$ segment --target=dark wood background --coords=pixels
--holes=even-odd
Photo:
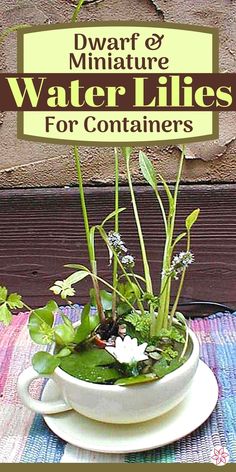
[[[23,295],[28,304],[34,307],[44,304],[52,296],[48,289],[55,280],[64,278],[71,272],[63,267],[65,263],[88,263],[78,189],[60,189],[0,190],[0,285],[7,285],[11,291],[17,291]],[[184,229],[184,219],[194,208],[201,207],[201,215],[192,232],[192,250],[197,261],[188,270],[182,301],[199,300],[211,300],[224,303],[232,307],[236,307],[236,258],[235,254],[236,226],[236,185],[189,186],[181,186],[177,219],[177,234]],[[158,289],[160,279],[161,261],[164,239],[163,226],[158,205],[151,190],[146,187],[136,187],[136,194],[155,287]],[[141,270],[141,262],[139,256],[139,245],[128,188],[122,188],[119,206],[124,206],[128,209],[121,215],[120,230],[124,240],[137,261],[136,270]],[[113,201],[114,197],[113,188],[86,188],[86,195],[91,224],[99,223],[114,207]],[[96,248],[98,265],[101,276],[109,278],[108,256],[106,248],[98,236]],[[89,284],[87,279],[78,286],[75,302],[86,303]],[[107,229],[112,229],[112,223],[108,223]],[[61,303],[60,297],[57,302]]]

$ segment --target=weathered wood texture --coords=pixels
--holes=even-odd
[[[149,21],[191,24],[213,27],[219,29],[219,60],[220,72],[235,72],[236,44],[236,0],[202,0],[198,1],[190,0],[104,0],[83,5],[78,20],[91,22],[109,20]],[[77,183],[70,147],[46,143],[24,141],[17,139],[16,128],[16,113],[0,113],[0,140],[1,144],[0,165],[0,177],[1,187],[7,188],[26,187],[46,187],[70,185]],[[200,182],[234,182],[236,170],[236,112],[220,112],[220,136],[219,140],[188,144],[186,153],[193,158],[186,160],[183,181],[195,183]],[[41,24],[70,22],[77,0],[0,0],[0,27],[2,31],[12,25],[21,24],[37,25]],[[114,167],[113,150],[106,148],[89,148],[81,148],[81,156],[83,160],[84,178],[89,186],[92,181],[95,185],[113,183]],[[145,150],[158,170],[169,182],[174,181],[179,160],[179,152],[176,146],[168,146],[164,148],[147,146]],[[11,33],[0,47],[0,72],[14,72],[16,68],[16,34]],[[132,174],[135,181],[139,184],[142,179],[136,157],[133,162]],[[127,180],[122,169],[122,179]]]
[[[70,272],[62,266],[67,263],[87,263],[87,257],[78,189],[42,189],[40,190],[30,190],[0,191],[0,283],[8,286],[10,290],[22,293],[28,304],[34,307],[45,303],[51,295],[47,288],[56,280],[65,278]],[[236,280],[235,276],[236,264],[235,246],[236,234],[236,184],[226,186],[185,186],[181,188],[177,221],[177,232],[183,231],[183,221],[187,214],[197,207],[201,207],[201,216],[193,231],[192,240],[192,248],[197,262],[189,269],[183,294],[185,300],[216,300],[236,307]],[[138,187],[136,192],[152,273],[158,289],[159,284],[164,237],[160,213],[156,202],[151,191],[144,187]],[[142,269],[139,254],[139,247],[130,198],[128,191],[125,187],[121,193],[120,205],[126,207],[127,211],[122,214],[120,228],[124,240],[137,261],[137,270]],[[91,224],[99,223],[113,208],[113,190],[109,188],[89,188],[86,193]],[[98,237],[97,246],[97,260],[102,276],[109,278],[108,255],[105,247]],[[78,287],[77,297],[75,301],[86,303],[89,284],[87,280]],[[111,223],[107,228],[113,228]]]

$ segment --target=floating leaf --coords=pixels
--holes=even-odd
[[[106,351],[102,349],[92,348],[91,349],[72,354],[71,356],[62,359],[60,366],[64,371],[73,376],[82,380],[95,383],[104,383],[108,381],[112,381],[117,379],[120,375],[119,371],[114,368],[107,367],[110,365],[114,364],[114,358]]]
[[[200,211],[200,209],[198,208],[191,212],[190,216],[189,214],[185,221],[185,224],[187,231],[190,231],[191,228],[198,218]]]
[[[139,375],[135,377],[131,377],[121,378],[115,382],[115,385],[126,386],[131,385],[135,385],[137,384],[150,382],[156,380],[157,378],[155,374],[146,374],[144,375]]]
[[[168,364],[167,360],[164,358],[163,357],[160,361],[156,362],[152,368],[154,372],[157,376],[160,379],[164,377],[166,375],[172,372],[178,368],[182,365],[183,361],[179,359],[174,359]]]
[[[54,356],[47,352],[41,351],[35,354],[32,359],[32,363],[35,370],[40,374],[45,375],[49,375],[53,373],[55,369],[60,363],[60,359],[59,359],[55,356]]]

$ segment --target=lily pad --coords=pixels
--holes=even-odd
[[[160,361],[155,363],[152,369],[159,379],[172,372],[182,365],[184,361],[185,360],[179,359],[174,359],[168,364],[167,360],[164,358],[163,357]]]
[[[144,375],[140,375],[135,377],[131,377],[121,378],[115,382],[115,385],[119,385],[124,386],[133,385],[137,384],[150,382],[156,380],[157,378],[155,374],[146,374]]]
[[[108,367],[114,365],[114,358],[106,351],[102,349],[92,348],[91,349],[72,354],[72,355],[61,360],[60,368],[72,376],[76,378],[90,382],[97,383],[105,383],[109,381],[114,381],[120,377],[120,373],[117,369],[113,367]]]

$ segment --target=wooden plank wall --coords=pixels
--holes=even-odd
[[[70,272],[62,266],[67,263],[78,262],[86,265],[87,257],[78,189],[0,190],[0,284],[8,286],[10,290],[22,293],[30,306],[35,307],[45,303],[51,295],[47,288],[56,280],[65,278]],[[183,222],[188,213],[197,207],[201,207],[201,216],[193,231],[192,240],[192,248],[197,262],[189,269],[183,295],[183,300],[214,300],[236,307],[236,279],[235,275],[236,265],[235,245],[236,235],[236,185],[197,186],[181,186],[177,222],[177,234],[184,229]],[[161,262],[164,238],[160,212],[156,201],[151,191],[145,187],[136,187],[136,194],[152,272],[157,290],[160,278]],[[139,255],[139,246],[128,189],[122,188],[119,206],[125,206],[128,210],[121,215],[120,231],[128,247],[136,259],[137,265],[136,270],[141,270],[141,261]],[[99,223],[113,208],[113,188],[87,188],[86,195],[91,224]],[[98,265],[101,275],[109,278],[109,272],[107,250],[103,243],[98,239],[96,247]],[[85,280],[78,288],[76,302],[86,303],[89,281]],[[112,223],[107,227],[112,229]]]

